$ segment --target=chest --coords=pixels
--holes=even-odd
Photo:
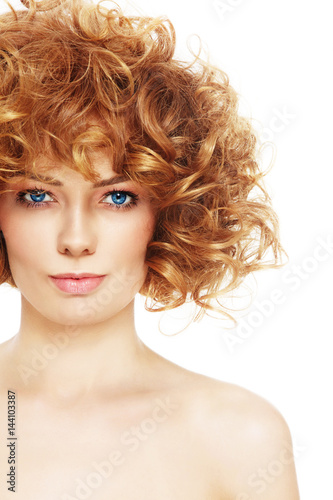
[[[47,412],[37,405],[17,405],[14,439],[8,439],[8,421],[1,417],[0,424],[1,447],[0,452],[0,464],[1,476],[8,478],[0,483],[0,499],[12,498],[11,484],[15,485],[16,500],[79,500],[83,499],[102,500],[116,499],[121,500],[179,500],[195,500],[214,499],[208,465],[201,453],[196,433],[183,423],[173,402],[156,398],[153,405],[131,411],[127,409],[117,412],[97,406],[84,408],[79,412],[67,411]]]

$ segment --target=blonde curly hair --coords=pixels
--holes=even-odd
[[[158,214],[154,235],[147,249],[148,274],[140,292],[154,303],[146,309],[158,311],[174,308],[190,300],[200,307],[202,314],[213,308],[212,301],[238,286],[250,272],[277,265],[282,251],[278,236],[278,223],[262,181],[263,173],[259,170],[257,138],[249,120],[238,115],[238,98],[225,73],[198,59],[189,64],[174,59],[175,33],[171,22],[165,18],[127,17],[117,8],[107,9],[84,0],[73,0],[34,2],[25,2],[29,9],[8,12],[0,17],[0,181],[6,186],[18,172],[25,174],[35,168],[35,159],[44,151],[46,139],[55,158],[81,172],[84,177],[91,180],[97,178],[89,155],[98,148],[108,148],[114,170],[145,186],[149,192]],[[0,283],[6,282],[15,287],[9,267],[4,238],[0,242]]]

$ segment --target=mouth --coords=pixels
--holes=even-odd
[[[55,284],[57,288],[66,293],[71,294],[85,294],[90,292],[94,290],[101,284],[104,279],[106,275],[101,275],[89,273],[67,273],[63,274],[59,274],[50,276],[51,281]]]

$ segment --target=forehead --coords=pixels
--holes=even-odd
[[[51,153],[47,154],[41,154],[36,157],[34,164],[38,171],[51,172],[57,173],[63,169],[69,168],[76,171],[84,170],[84,164],[87,163],[93,168],[96,173],[100,175],[107,172],[113,171],[112,162],[112,156],[111,151],[107,148],[97,148],[94,150],[90,150],[89,155],[85,154],[83,158],[77,155],[76,161],[69,162],[65,160],[63,161],[59,159]]]
[[[81,165],[69,164],[49,155],[38,155],[32,165],[26,166],[23,176],[31,179],[45,181],[57,185],[73,181],[78,181],[97,182],[117,175],[112,166],[111,156],[106,149],[102,150],[93,151],[89,156],[89,168],[85,165]],[[119,178],[128,179],[125,175],[118,175]]]

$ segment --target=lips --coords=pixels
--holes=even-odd
[[[84,273],[66,273],[50,276],[52,282],[62,291],[69,294],[85,294],[90,292],[96,289],[101,283],[105,277],[105,275],[100,275],[89,273],[82,272]]]
[[[83,273],[68,273],[53,275],[51,277],[59,279],[74,279],[91,278],[100,277],[105,275],[102,275],[96,274],[81,272]]]

